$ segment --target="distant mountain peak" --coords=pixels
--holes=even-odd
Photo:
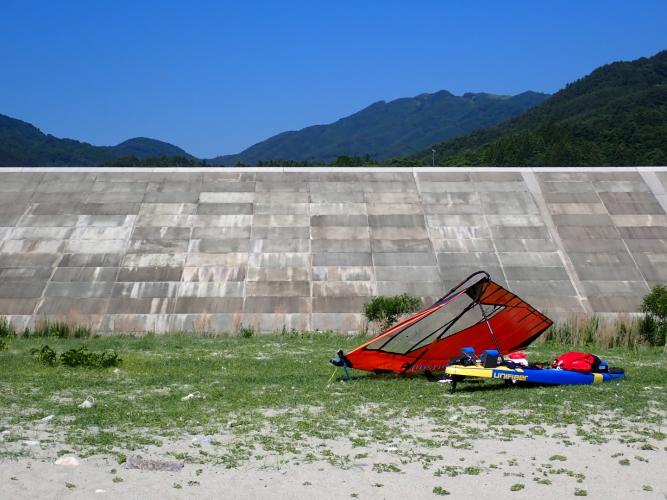
[[[511,96],[498,96],[487,93],[468,93],[458,97],[445,89],[432,93],[422,93],[413,97],[404,97],[389,101],[378,101],[352,114],[329,124],[306,127],[300,130],[280,133],[250,147],[238,154],[214,158],[210,163],[232,165],[239,163],[252,164],[260,161],[283,160],[329,162],[340,156],[363,156],[368,155],[377,160],[411,154],[428,145],[441,140],[462,135],[475,129],[487,127],[516,116],[546,99],[548,95],[539,93],[523,94],[518,100]]]
[[[411,156],[408,161],[427,164],[432,162],[431,149],[437,149],[436,161],[443,165],[525,166],[601,165],[667,165],[667,51],[661,51],[652,57],[606,64],[595,69],[588,75],[568,84],[548,99],[517,117],[492,127],[428,146]],[[513,97],[514,100],[532,102],[536,93],[528,91]]]

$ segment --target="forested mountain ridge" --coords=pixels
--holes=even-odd
[[[398,155],[408,155],[434,142],[458,136],[476,129],[490,126],[517,115],[544,101],[549,95],[529,91],[513,96],[502,96],[485,93],[467,93],[461,96],[456,96],[444,90],[430,94],[423,94],[410,98],[401,98],[390,102],[380,101],[331,124],[310,126],[298,131],[283,132],[250,147],[238,154],[217,157],[210,161],[215,164],[234,165],[238,163],[252,164],[274,160],[286,160],[328,163],[340,156],[368,156],[378,161]]]
[[[189,154],[180,148],[171,144],[154,139],[144,138],[133,138],[114,146],[94,146],[90,144],[70,139],[62,139],[42,132],[36,127],[26,122],[0,114],[0,167],[51,166],[92,166],[123,157],[131,157],[142,158],[166,156],[171,157],[182,157],[193,158]]]
[[[459,97],[445,91],[376,103],[328,125],[318,125],[276,135],[237,154],[214,158],[210,163],[231,166],[245,164],[293,166],[330,164],[334,167],[381,163],[387,165],[431,165],[432,149],[436,149],[436,163],[445,166],[470,166],[667,165],[667,50],[650,57],[608,64],[569,84],[552,96],[531,92],[508,97],[484,93],[467,93]],[[186,166],[205,165],[179,147],[154,139],[134,138],[114,146],[98,146],[45,134],[31,124],[0,114],[0,166],[92,166],[96,165],[127,166]]]
[[[571,83],[542,103],[517,117],[493,127],[451,140],[435,144],[404,160],[405,163],[431,164],[431,149],[436,149],[436,162],[440,165],[535,166],[590,165],[667,165],[667,51],[662,51],[652,57],[626,62],[615,62],[596,69],[589,75]]]

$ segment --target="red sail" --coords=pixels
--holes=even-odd
[[[492,281],[486,272],[480,271],[469,277],[430,307],[395,325],[346,355],[346,360],[352,368],[369,371],[386,371],[400,373],[408,371],[443,370],[452,358],[459,357],[462,347],[473,347],[478,353],[486,349],[498,349],[504,354],[524,348],[537,338],[552,324],[551,320],[514,294]]]

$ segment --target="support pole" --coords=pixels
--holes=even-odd
[[[480,301],[478,301],[478,305],[482,313],[482,315],[486,323],[491,336],[494,343],[502,361],[504,361],[504,359],[501,348],[500,347],[489,321],[485,311],[484,310]]]

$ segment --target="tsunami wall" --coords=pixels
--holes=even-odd
[[[363,306],[373,295],[407,292],[432,302],[473,271],[484,269],[496,280],[555,319],[584,314],[622,314],[635,312],[642,297],[655,283],[667,283],[667,169],[658,167],[635,168],[491,169],[429,168],[325,169],[213,168],[203,169],[0,169],[0,313],[20,327],[47,318],[86,324],[101,332],[180,331],[231,332],[246,324],[262,332],[293,329],[353,331],[364,327]]]

